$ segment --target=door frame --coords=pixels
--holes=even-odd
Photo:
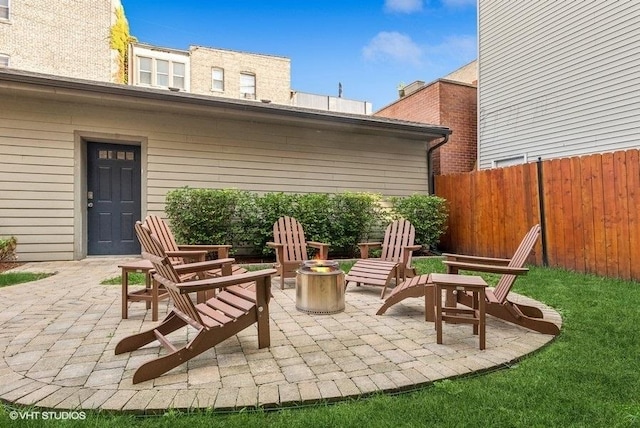
[[[147,137],[129,135],[105,133],[90,131],[74,131],[74,256],[74,260],[79,260],[87,257],[88,247],[88,232],[87,191],[88,187],[87,143],[92,142],[136,146],[140,146],[141,156],[140,162],[141,172],[141,218],[145,218],[147,213],[148,198],[147,191],[147,173],[148,141]]]

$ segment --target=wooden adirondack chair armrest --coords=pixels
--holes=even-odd
[[[258,280],[258,279],[272,276],[278,272],[274,269],[265,269],[261,270],[228,276],[217,277],[213,277],[199,280],[195,280],[183,283],[177,285],[181,294],[199,292],[236,285]]]
[[[365,259],[369,257],[369,250],[375,248],[381,248],[383,243],[379,242],[369,242],[367,243],[358,243],[358,245],[360,252],[360,258]]]
[[[473,256],[457,254],[443,253],[442,256],[444,256],[446,260],[459,262],[470,263],[486,264],[497,265],[503,265],[505,266],[509,264],[511,260],[510,259]]]
[[[284,245],[279,243],[271,242],[267,242],[267,246],[275,250],[276,254],[276,262],[281,264],[284,259]]]
[[[177,251],[166,251],[166,255],[170,257],[180,257],[196,261],[205,261],[206,257],[207,251],[192,251],[181,250]]]
[[[450,261],[444,260],[443,263],[447,266],[450,273],[457,273],[458,270],[462,270],[480,272],[502,274],[509,274],[518,275],[525,274],[530,270],[527,268],[521,268],[487,264],[481,264]]]
[[[218,258],[229,258],[229,251],[232,247],[232,245],[217,245],[195,244],[190,244],[186,245],[178,245],[179,250],[196,250],[216,253]]]
[[[421,249],[423,247],[420,245],[415,245],[411,246],[404,246],[403,249],[403,265],[404,267],[408,267],[409,262],[409,258],[411,257],[413,251],[417,251]]]
[[[174,265],[175,271],[179,274],[205,272],[209,270],[221,268],[224,265],[230,265],[234,263],[236,259],[230,258],[223,259],[219,259],[186,264]]]
[[[330,244],[317,242],[315,241],[307,241],[307,245],[313,248],[315,248],[319,250],[319,256],[321,260],[326,260],[328,257],[328,250],[330,246]]]

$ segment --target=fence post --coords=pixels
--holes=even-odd
[[[547,267],[548,265],[547,243],[546,236],[545,206],[544,201],[544,188],[543,184],[542,161],[541,157],[538,157],[537,164],[537,178],[538,196],[540,217],[541,237],[542,256],[542,260],[543,266]]]

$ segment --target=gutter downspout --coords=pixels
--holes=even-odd
[[[435,189],[435,183],[433,171],[433,164],[432,155],[433,151],[437,149],[448,142],[449,140],[450,133],[445,135],[443,140],[437,143],[431,147],[427,150],[427,154],[428,180],[428,194],[433,196]]]

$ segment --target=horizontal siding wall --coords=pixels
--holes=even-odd
[[[530,160],[540,157],[544,159],[619,150],[637,147],[640,141],[640,129],[637,125],[640,115],[640,81],[637,77],[640,61],[640,2],[631,1],[551,2],[518,2],[517,8],[513,3],[496,0],[480,0],[479,71],[479,168],[490,168],[492,161],[526,154]]]
[[[74,141],[70,115],[38,110],[37,104],[21,103],[16,100],[4,100],[11,108],[0,109],[0,236],[17,236],[19,260],[73,260],[74,251],[73,216],[74,195]]]
[[[400,196],[427,191],[426,142],[373,133],[356,133],[353,127],[344,127],[340,130],[268,123],[136,110],[126,110],[122,108],[15,98],[11,100],[11,109],[0,109],[0,236],[13,235],[18,238],[18,255],[21,260],[69,260],[74,258],[74,241],[87,239],[74,233],[78,213],[74,213],[75,195],[83,178],[74,176],[74,132],[119,136],[139,136],[140,141],[146,141],[147,157],[143,186],[147,199],[143,212],[163,214],[166,194],[169,190],[182,187],[234,188],[258,192],[323,192],[368,191],[390,196]]]

